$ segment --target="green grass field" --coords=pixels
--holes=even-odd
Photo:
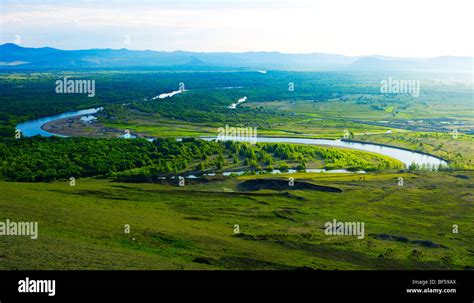
[[[449,161],[451,167],[457,169],[465,169],[474,170],[474,139],[472,135],[458,134],[454,138],[452,133],[436,133],[408,132],[406,133],[378,134],[364,135],[356,135],[354,139],[369,142],[380,143],[419,151],[437,156],[445,159]]]
[[[39,236],[37,240],[18,236],[0,236],[0,269],[293,269],[297,268],[330,269],[469,269],[474,267],[474,195],[472,189],[473,172],[435,173],[421,172],[416,173],[329,174],[305,173],[278,176],[284,179],[291,176],[296,180],[340,188],[343,193],[332,193],[303,190],[263,190],[251,192],[237,192],[237,185],[247,179],[264,178],[269,176],[252,176],[219,179],[205,184],[187,184],[183,187],[163,184],[143,184],[117,183],[106,180],[78,179],[75,188],[67,182],[43,183],[14,183],[0,182],[0,220],[25,221],[37,221],[39,225]],[[324,223],[334,219],[344,222],[365,222],[365,239],[359,240],[354,236],[329,236],[324,233]],[[387,238],[382,235],[387,235],[406,238],[408,242]],[[404,177],[404,186],[398,186],[398,177]],[[453,233],[453,224],[459,225],[459,233]],[[130,234],[125,233],[125,224],[130,224]],[[237,223],[240,234],[233,233]]]

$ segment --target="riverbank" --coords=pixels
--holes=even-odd
[[[61,115],[53,116],[22,123],[25,129],[29,131],[30,135],[40,134],[49,136],[54,135],[79,137],[78,136],[102,138],[109,138],[124,136],[124,130],[120,130],[113,128],[104,127],[100,122],[95,119],[86,119],[86,121],[81,120],[82,117],[96,113],[101,109],[90,109],[81,111],[65,113]],[[421,166],[437,167],[442,164],[445,165],[448,163],[437,157],[402,148],[364,142],[364,143],[339,140],[296,138],[274,137],[258,137],[256,142],[267,143],[290,143],[349,148],[384,155],[398,160],[408,166],[414,163]],[[133,131],[133,136],[138,137],[146,137],[148,136]],[[202,138],[206,140],[212,140],[216,138]]]
[[[444,162],[449,163],[449,161],[448,160],[438,156],[420,151],[410,149],[399,146],[392,145],[380,143],[371,142],[369,141],[355,140],[341,139],[341,141],[350,142],[355,143],[368,144],[379,146],[389,147],[390,148],[394,148],[411,152],[417,153],[421,155],[432,157]]]
[[[89,116],[87,115],[80,115],[51,121],[44,124],[41,127],[42,130],[51,134],[54,135],[69,137],[83,137],[106,138],[115,138],[123,135],[123,131],[114,128],[106,127],[101,123],[96,120],[88,122],[81,121],[81,118]]]

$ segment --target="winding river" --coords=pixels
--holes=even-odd
[[[391,157],[401,161],[407,166],[413,163],[420,165],[428,165],[436,167],[442,164],[447,165],[446,161],[433,156],[400,148],[376,144],[324,139],[296,138],[274,137],[258,137],[257,142],[293,143],[312,145],[329,146],[342,147],[377,153]],[[36,119],[18,124],[16,128],[22,132],[23,136],[29,137],[37,135],[44,136],[51,136],[56,135],[41,129],[42,125],[52,121],[81,115],[96,114],[101,108],[94,109],[90,109],[66,112],[62,114]],[[212,140],[217,138],[201,137],[205,140]]]
[[[16,129],[21,131],[22,135],[26,137],[29,137],[37,135],[44,136],[44,137],[57,136],[57,135],[50,133],[46,131],[41,128],[43,125],[52,121],[82,115],[94,114],[103,108],[96,108],[94,109],[88,109],[76,111],[70,111],[60,114],[41,118],[24,122],[17,125]]]

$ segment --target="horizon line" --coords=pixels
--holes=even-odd
[[[314,51],[315,52],[289,53],[278,51],[259,50],[237,51],[198,51],[177,49],[175,50],[165,50],[143,49],[117,48],[94,48],[72,49],[65,49],[48,46],[37,47],[27,46],[21,44],[17,44],[13,42],[6,42],[0,45],[3,46],[9,44],[14,45],[18,47],[25,48],[32,48],[36,49],[45,48],[50,48],[62,51],[75,51],[98,50],[117,50],[140,51],[148,51],[157,52],[172,53],[176,52],[199,53],[207,54],[220,53],[238,54],[253,53],[274,53],[286,55],[312,55],[316,54],[340,56],[352,58],[379,57],[383,57],[401,59],[431,59],[445,57],[457,57],[474,58],[474,56],[464,55],[460,56],[456,55],[443,55],[432,57],[421,57],[394,56],[377,54],[365,55],[348,55],[333,53],[326,53]]]

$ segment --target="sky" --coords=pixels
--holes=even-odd
[[[472,37],[474,0],[290,0],[177,0],[173,1],[131,0],[80,0],[68,1],[46,0],[0,0],[0,43],[14,42],[26,47],[41,47],[48,46],[61,49],[124,48],[139,50],[148,49],[166,51],[180,50],[210,52],[227,51],[234,52],[257,51],[276,51],[286,53],[328,53],[355,56],[378,55],[402,57],[432,57],[448,55],[474,56],[474,43]]]

